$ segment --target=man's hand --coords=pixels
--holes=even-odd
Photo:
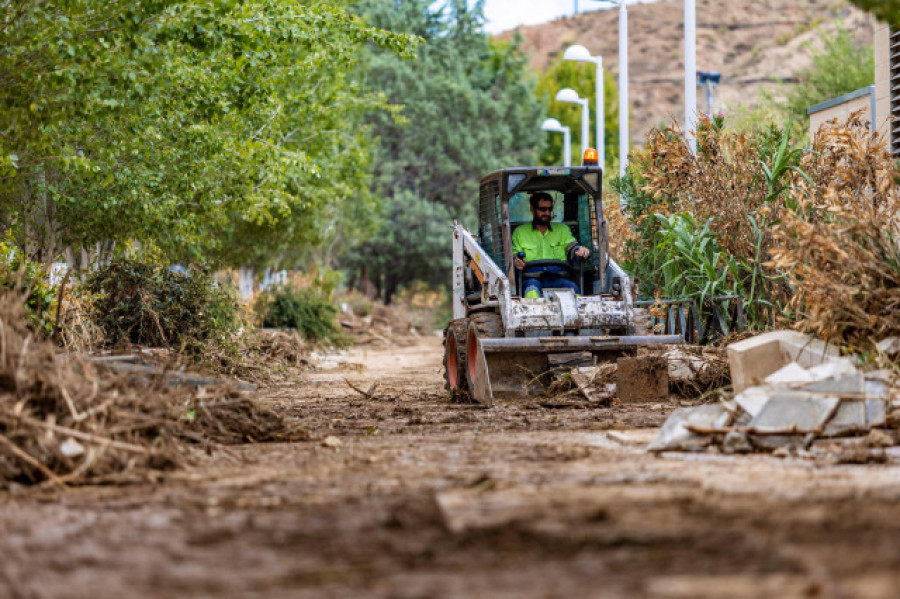
[[[518,270],[523,270],[525,266],[525,262],[520,258],[515,256],[514,261],[514,267]]]
[[[579,246],[574,252],[574,255],[583,259],[587,259],[590,255],[590,252],[588,248],[583,246]]]

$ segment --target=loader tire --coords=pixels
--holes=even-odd
[[[445,388],[451,392],[454,400],[460,401],[467,397],[468,388],[466,374],[466,359],[467,355],[466,348],[466,341],[468,329],[468,319],[457,319],[449,322],[444,332],[444,357],[443,362],[444,368]]]
[[[499,314],[490,312],[480,312],[470,316],[468,324],[468,331],[466,345],[467,359],[466,357],[467,378],[470,384],[470,388],[474,384],[477,352],[477,339],[494,338],[500,338],[504,336],[501,316]]]

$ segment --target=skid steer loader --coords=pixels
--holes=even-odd
[[[485,176],[480,183],[477,236],[458,224],[453,225],[452,318],[444,333],[446,386],[456,395],[464,394],[489,407],[497,395],[541,394],[552,377],[551,360],[559,362],[560,354],[591,353],[595,360],[609,360],[636,352],[640,346],[684,343],[683,335],[637,335],[630,278],[609,255],[608,230],[601,199],[602,175],[594,150],[587,150],[581,167],[528,167],[503,169]],[[577,264],[544,260],[528,262],[522,271],[514,268],[512,237],[518,226],[531,226],[530,195],[539,191],[549,193],[553,199],[553,221],[568,225],[577,243],[590,249],[590,258]],[[524,298],[524,282],[535,267],[562,267],[581,290],[544,288],[540,298]]]

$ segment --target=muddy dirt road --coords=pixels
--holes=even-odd
[[[0,497],[0,597],[680,597],[897,597],[900,583],[900,465],[841,466],[797,459],[674,454],[648,456],[642,449],[673,405],[652,405],[639,408],[506,404],[489,410],[449,403],[442,389],[440,339],[421,337],[393,350],[354,349],[339,368],[305,373],[303,382],[262,390],[258,400],[309,430],[309,442],[244,446],[197,457],[197,466],[153,485],[79,489],[59,493],[24,491]],[[347,385],[344,378],[366,392],[377,382],[368,399]]]

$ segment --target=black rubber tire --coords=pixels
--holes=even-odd
[[[504,333],[501,316],[493,312],[481,312],[473,314],[469,317],[467,338],[466,345],[467,356],[466,361],[466,377],[470,384],[474,376],[474,361],[470,362],[474,356],[475,346],[474,339],[493,338],[499,338],[504,336]]]
[[[451,391],[455,398],[459,398],[468,392],[468,387],[466,375],[467,370],[466,365],[466,342],[469,322],[465,319],[451,320],[444,331],[444,356],[443,361],[444,369],[445,389]],[[456,384],[454,384],[451,369],[455,364],[455,378]],[[451,354],[451,350],[454,350],[455,358]]]

